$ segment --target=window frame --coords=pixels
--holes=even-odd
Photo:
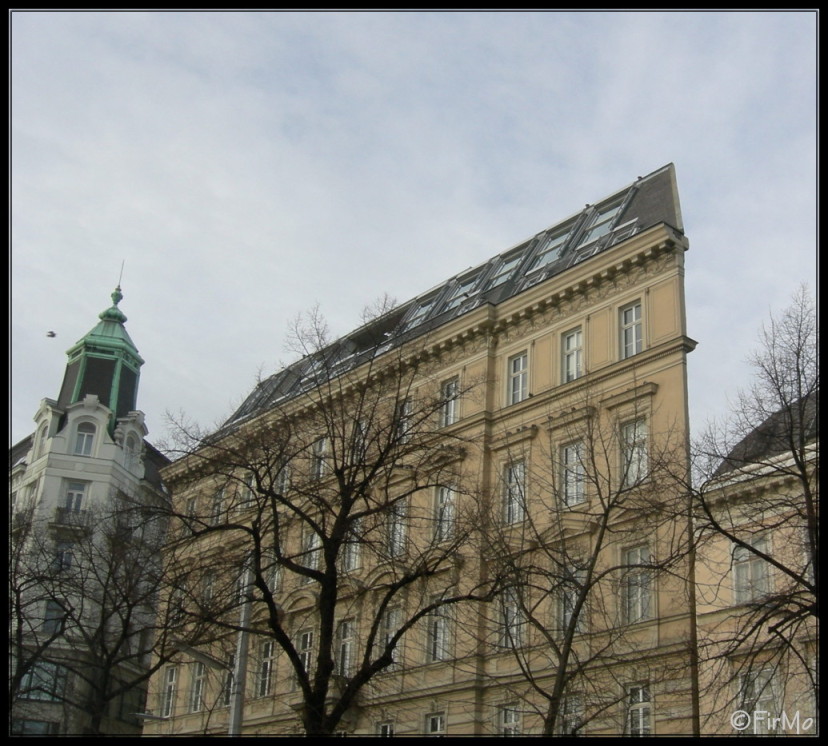
[[[404,498],[392,503],[388,508],[386,531],[386,550],[389,557],[394,558],[398,557],[404,554],[406,549],[407,535],[407,524],[408,512],[406,500]]]
[[[188,713],[197,713],[203,711],[204,707],[204,691],[207,673],[205,664],[200,661],[194,661],[193,664],[190,682],[190,690],[188,704]]]
[[[561,334],[561,355],[562,359],[561,380],[564,384],[575,380],[584,376],[584,338],[582,326],[578,326],[567,331]],[[570,347],[569,342],[571,338],[576,338],[576,342],[575,346]],[[570,370],[574,367],[574,373]],[[574,365],[569,364],[574,361]]]
[[[642,301],[638,299],[619,308],[619,341],[620,345],[619,352],[621,360],[625,360],[643,352],[643,310]],[[632,312],[634,316],[628,321],[626,317],[627,312]]]
[[[275,661],[276,653],[274,640],[263,640],[260,644],[259,649],[258,668],[256,674],[256,682],[255,697],[262,698],[270,696],[273,691],[273,675],[275,667]]]
[[[502,475],[502,487],[503,521],[505,525],[515,525],[524,521],[526,516],[526,462],[522,459],[516,459],[504,465]]]
[[[502,650],[513,650],[523,647],[527,621],[518,595],[514,588],[505,590],[498,605],[498,647]]]
[[[498,724],[498,735],[504,737],[515,737],[521,735],[521,713],[517,703],[511,702],[511,703],[499,705],[497,718]]]
[[[652,607],[653,595],[652,588],[653,582],[652,571],[646,565],[651,564],[650,548],[647,542],[626,548],[623,552],[623,563],[624,567],[622,579],[621,598],[624,624],[633,624],[654,619],[654,611]]]
[[[626,690],[626,700],[625,735],[632,737],[643,737],[653,735],[653,700],[649,685],[645,683],[627,685]]]
[[[88,421],[84,421],[77,424],[75,431],[75,439],[73,455],[78,456],[90,457],[93,456],[94,446],[98,428],[96,424]]]
[[[561,479],[561,494],[564,506],[569,508],[586,503],[586,475],[584,465],[584,461],[586,450],[583,440],[575,440],[564,444],[560,449]]]
[[[638,485],[647,480],[649,473],[649,430],[646,417],[641,416],[621,423],[619,430],[621,449],[621,474],[620,485],[622,489],[627,489]]]
[[[451,617],[444,605],[440,605],[426,615],[426,664],[446,661],[451,659]]]
[[[524,350],[507,358],[507,405],[510,406],[517,404],[529,398],[529,361],[528,350]],[[516,363],[519,363],[521,367],[515,368]]]
[[[441,543],[449,540],[454,537],[456,502],[456,492],[453,487],[446,485],[441,485],[436,488],[435,494],[434,515],[434,531],[433,536],[435,543]]]
[[[66,667],[52,661],[38,660],[33,662],[20,681],[18,698],[33,701],[56,702],[62,701],[67,684],[69,671]]]
[[[771,592],[771,565],[756,552],[769,555],[770,549],[770,541],[767,535],[762,535],[751,537],[746,542],[750,549],[734,543],[731,551],[732,573],[733,580],[732,593],[734,605],[747,604],[758,600]]]
[[[352,674],[356,647],[356,624],[353,616],[340,621],[337,625],[336,636],[336,646],[335,671],[339,676],[347,677]]]
[[[425,717],[425,735],[430,736],[441,736],[446,734],[446,717],[445,710],[430,712]],[[437,724],[437,727],[432,727]]]
[[[439,427],[448,427],[456,423],[459,419],[459,389],[460,381],[459,376],[455,376],[444,381],[441,385],[441,403],[439,421]]]
[[[165,719],[172,717],[174,713],[175,702],[177,695],[178,665],[168,665],[165,669],[161,692],[161,700],[159,709],[161,717]]]

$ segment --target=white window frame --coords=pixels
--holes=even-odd
[[[626,735],[634,737],[642,737],[652,735],[652,699],[649,684],[635,684],[627,687],[626,729]]]
[[[310,679],[314,645],[314,634],[313,630],[303,630],[298,633],[297,640],[296,650],[306,674]]]
[[[270,696],[273,688],[273,678],[275,659],[275,641],[271,640],[265,640],[261,642],[259,649],[259,665],[257,673],[256,688],[256,696],[260,698]]]
[[[340,621],[337,626],[336,641],[337,647],[335,665],[337,674],[346,677],[351,675],[354,662],[356,626],[354,618],[349,618]]]
[[[567,694],[561,703],[559,713],[559,720],[557,729],[559,735],[583,735],[580,731],[584,718],[584,712],[583,699],[580,694]]]
[[[526,475],[526,465],[524,460],[517,460],[507,463],[503,468],[503,519],[505,525],[513,525],[521,522],[525,519],[526,507],[525,493]]]
[[[166,667],[162,686],[161,695],[160,714],[162,718],[169,718],[173,716],[177,691],[177,684],[178,668],[175,664]]]
[[[74,451],[74,455],[83,456],[92,456],[94,448],[94,443],[97,432],[97,427],[94,423],[88,422],[82,422],[77,425]]]
[[[411,418],[412,419],[413,406],[410,399],[406,398],[397,402],[395,414],[397,439],[400,444],[406,444],[411,440],[412,428]]]
[[[233,689],[235,678],[235,654],[230,654],[223,675],[221,694],[221,707],[229,707],[232,701]]]
[[[499,605],[498,646],[504,649],[516,649],[523,646],[526,623],[525,615],[521,605],[519,596],[515,589],[507,589],[501,597]]]
[[[441,736],[446,734],[446,718],[445,711],[431,712],[425,716],[425,735],[430,736]]]
[[[638,300],[619,308],[619,331],[620,353],[621,359],[627,359],[643,351],[643,325],[642,302]]]
[[[610,203],[610,204],[601,208],[596,209],[582,237],[578,243],[578,246],[586,245],[608,234],[614,221],[615,221],[624,202],[622,201]]]
[[[322,550],[322,544],[321,537],[309,526],[305,526],[303,541],[303,559],[305,567],[311,570],[320,570]],[[309,583],[314,579],[309,576],[303,576],[303,583]]]
[[[407,530],[407,517],[408,513],[405,499],[401,499],[389,506],[387,515],[386,538],[386,549],[389,556],[393,558],[404,554],[406,546]]]
[[[751,549],[734,544],[732,550],[733,594],[734,604],[748,603],[767,595],[770,591],[770,564],[755,552],[769,555],[769,542],[768,537],[763,535],[751,538],[745,542],[750,545]]]
[[[515,737],[521,735],[521,713],[517,703],[510,703],[498,706],[498,735],[505,737]]]
[[[565,567],[563,581],[559,589],[559,612],[560,628],[562,633],[566,631],[570,624],[578,597],[586,580],[586,570],[581,567]],[[583,633],[586,628],[586,621],[584,616],[586,607],[582,606],[575,624],[575,633]]]
[[[561,340],[562,360],[562,383],[566,383],[577,379],[582,376],[584,371],[583,358],[584,347],[583,346],[583,332],[580,326],[562,334]]]
[[[452,538],[454,534],[454,530],[456,503],[456,494],[454,488],[444,485],[440,485],[436,490],[435,496],[434,517],[434,541],[439,544]]]
[[[459,418],[459,376],[455,376],[441,383],[441,398],[440,419],[439,423],[440,427],[447,427],[457,422]]]
[[[394,722],[389,720],[384,721],[378,721],[375,723],[374,732],[376,737],[393,737],[395,734]]]
[[[74,556],[75,546],[74,542],[64,541],[57,541],[55,549],[55,558],[54,567],[57,572],[66,572],[72,569],[74,562]]]
[[[88,483],[76,481],[68,481],[65,493],[65,511],[72,513],[79,513],[83,510],[83,506],[87,492]]]
[[[528,377],[529,373],[528,360],[528,351],[525,350],[508,358],[507,367],[507,379],[508,383],[507,394],[507,399],[508,405],[513,405],[521,402],[527,399],[529,391],[528,386]]]
[[[563,502],[566,507],[571,507],[582,504],[586,501],[585,486],[585,473],[584,462],[586,451],[582,440],[567,443],[561,447],[561,482]]]
[[[621,486],[628,489],[647,479],[649,466],[648,440],[649,436],[646,419],[642,417],[621,424],[620,430],[621,448]]]
[[[429,613],[426,617],[426,663],[432,663],[449,660],[451,656],[450,650],[451,646],[451,618],[446,606],[438,606]]]
[[[214,492],[211,502],[209,521],[211,525],[215,526],[221,524],[225,511],[225,501],[224,488],[219,488]]]
[[[124,465],[127,470],[131,470],[137,466],[139,462],[139,447],[138,439],[134,433],[130,433],[126,438],[124,442]]]
[[[196,660],[193,664],[190,685],[189,708],[189,713],[196,713],[204,710],[204,688],[206,676],[206,668],[204,663]]]
[[[312,449],[312,463],[311,476],[315,479],[321,479],[325,476],[327,469],[327,438],[322,437],[313,442]]]
[[[361,521],[356,518],[352,523],[341,546],[340,563],[340,570],[345,573],[351,572],[359,569],[360,565],[362,532],[361,529]]]
[[[776,691],[772,667],[740,673],[738,677],[739,693],[739,708],[750,713],[763,712],[767,714],[764,719],[753,718],[750,734],[761,735],[769,735],[773,733],[769,726],[769,718],[779,717],[780,708]]]
[[[626,549],[623,553],[623,562],[624,566],[621,593],[621,599],[623,610],[623,616],[625,624],[632,624],[653,618],[652,599],[652,571],[646,565],[651,563],[649,546],[645,543]]]
[[[380,643],[379,655],[382,655],[399,629],[402,616],[402,609],[398,606],[386,607],[381,620],[379,645]],[[400,652],[398,659],[402,657],[403,638],[401,637],[398,641],[394,649],[395,653]],[[397,660],[385,669],[392,670],[397,666],[399,661]]]

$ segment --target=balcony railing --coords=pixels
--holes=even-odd
[[[59,525],[66,526],[80,527],[85,528],[90,525],[90,516],[88,511],[84,510],[75,510],[63,507],[57,507],[55,514],[55,518],[54,522]]]

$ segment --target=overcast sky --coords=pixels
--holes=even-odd
[[[124,267],[122,283],[127,329],[145,360],[137,404],[146,414],[150,441],[164,438],[167,412],[182,412],[205,427],[227,417],[250,391],[259,372],[270,373],[294,358],[283,347],[288,322],[318,302],[336,336],[358,326],[361,309],[386,292],[401,302],[494,255],[668,163],[675,163],[689,252],[686,256],[687,333],[700,344],[687,363],[693,432],[727,406],[727,397],[749,382],[748,355],[762,321],[785,306],[803,280],[816,295],[816,14],[812,12],[154,12],[13,12],[11,16],[11,445],[29,433],[41,398],[58,398],[68,348],[97,324]]]

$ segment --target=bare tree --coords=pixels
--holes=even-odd
[[[498,560],[505,585],[494,608],[501,619],[494,645],[514,657],[517,675],[500,676],[524,708],[541,719],[543,735],[551,736],[607,732],[645,735],[652,730],[651,696],[661,684],[678,696],[674,704],[691,716],[693,691],[688,638],[682,633],[652,637],[661,617],[687,616],[689,594],[686,571],[688,540],[686,501],[687,452],[685,436],[651,407],[652,383],[634,385],[622,417],[615,409],[618,399],[585,382],[575,405],[571,399],[530,430],[531,436],[508,448],[504,470],[492,500],[493,514],[489,522],[490,555]],[[634,721],[626,701],[637,696]],[[521,465],[520,479],[514,477],[515,465]]]
[[[709,613],[704,648],[719,681],[728,684],[713,714],[734,703],[745,709],[759,701],[774,701],[777,709],[794,701],[813,707],[817,699],[819,590],[818,429],[819,368],[818,363],[818,331],[814,303],[804,285],[794,296],[790,306],[762,326],[757,350],[748,358],[756,374],[752,385],[737,396],[726,419],[710,425],[695,447],[695,506],[700,564],[706,584],[700,587],[700,602]],[[717,622],[715,611],[729,606],[728,614]]]
[[[180,640],[181,630],[162,614],[156,617],[155,609],[167,581],[159,558],[166,532],[160,513],[124,494],[113,495],[106,508],[82,511],[59,525],[37,516],[34,510],[16,515],[11,578],[12,612],[12,668],[10,678],[10,712],[42,707],[44,702],[59,703],[65,727],[91,735],[118,734],[118,721],[134,722],[143,709],[147,682],[156,669],[177,652],[171,640]]]
[[[259,384],[252,396],[218,432],[207,436],[179,427],[180,459],[165,472],[175,496],[167,566],[180,574],[177,596],[169,600],[187,620],[212,622],[225,645],[191,651],[195,659],[225,661],[226,675],[233,669],[229,731],[238,733],[244,681],[250,679],[259,698],[275,692],[274,666],[288,669],[278,701],[286,704],[284,722],[298,720],[307,735],[325,735],[345,726],[367,684],[400,660],[401,641],[407,632],[468,603],[490,600],[494,583],[461,570],[473,550],[475,478],[463,470],[468,443],[438,428],[458,398],[469,394],[474,382],[445,388],[430,374],[435,363],[421,340],[391,348],[388,335],[400,318],[383,303],[384,314],[345,339],[331,343],[323,317],[316,310],[297,319],[293,327],[294,350],[303,355],[300,361]],[[445,641],[434,632],[434,656],[442,656]],[[188,711],[200,712],[192,684]]]

